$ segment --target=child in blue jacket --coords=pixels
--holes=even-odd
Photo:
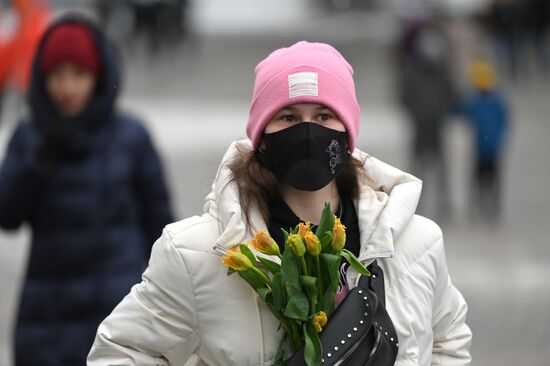
[[[489,219],[498,219],[501,206],[501,162],[506,138],[509,127],[509,116],[507,103],[504,97],[496,88],[496,73],[494,69],[488,62],[476,61],[471,66],[470,75],[473,88],[471,94],[466,97],[463,107],[465,116],[472,126],[475,141],[474,146],[475,150],[474,155],[475,160],[472,189],[472,199],[473,209]]]

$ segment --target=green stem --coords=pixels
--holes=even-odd
[[[322,298],[324,294],[324,286],[322,272],[321,274],[320,260],[319,256],[315,256],[315,260],[317,275],[319,294],[319,298]]]
[[[302,267],[303,275],[307,276],[309,275],[308,272],[307,267],[304,256],[301,256],[300,258],[300,262]]]
[[[280,321],[283,328],[285,332],[285,335],[290,342],[292,353],[296,352],[301,346],[301,338],[297,332],[295,323],[291,320],[281,316]]]
[[[277,351],[275,360],[275,364],[281,364],[282,366],[284,359],[284,347],[287,340],[287,333],[286,328],[285,330],[279,344]],[[284,325],[283,324],[285,323],[281,323],[283,326],[285,329]]]
[[[301,339],[299,334],[297,333],[295,323],[289,319],[284,317],[284,315],[277,311],[276,311],[270,306],[271,311],[273,312],[276,317],[280,322],[284,330],[285,335],[291,343],[291,348],[294,353],[301,347]]]
[[[253,266],[251,269],[257,274],[258,274],[263,281],[271,288],[271,281],[267,275],[262,271],[256,267]]]
[[[309,306],[309,315],[311,316],[316,313],[315,308],[315,299],[311,298],[309,300],[308,298]]]
[[[300,262],[302,267],[303,275],[308,276],[309,274],[304,256],[301,256],[300,258]],[[309,305],[309,314],[312,315],[315,313],[315,299],[311,298],[311,296],[309,296],[310,298],[308,299]],[[311,292],[309,291],[307,292],[311,294]]]
[[[303,345],[303,341],[301,336],[302,332],[300,327],[295,324],[297,323],[290,321],[291,326],[292,330],[291,335],[291,340],[292,352],[294,353],[298,351],[301,347]]]

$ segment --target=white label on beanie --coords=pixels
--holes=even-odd
[[[292,74],[288,75],[289,93],[289,98],[293,98],[301,96],[318,96],[318,74],[314,72],[300,72]]]

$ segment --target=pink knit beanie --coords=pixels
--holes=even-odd
[[[274,115],[287,105],[301,103],[316,103],[324,105],[334,111],[345,126],[348,133],[349,150],[353,151],[359,130],[360,118],[360,111],[356,98],[353,77],[353,69],[337,50],[328,44],[301,41],[289,47],[276,50],[256,66],[256,76],[252,101],[250,108],[247,130],[247,134],[255,148],[260,144],[265,127]]]

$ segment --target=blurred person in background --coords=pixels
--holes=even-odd
[[[11,9],[14,16],[14,29],[10,36],[1,43],[2,60],[0,62],[1,67],[0,71],[6,80],[12,82],[17,91],[24,95],[28,90],[29,82],[34,54],[39,41],[45,29],[51,18],[51,13],[46,1],[42,0],[11,0]]]
[[[526,31],[529,26],[529,12],[528,8],[530,1],[518,0],[492,0],[483,18],[485,26],[491,36],[495,50],[496,58],[500,63],[500,68],[508,74],[512,79],[516,80],[525,69],[525,65],[523,61],[524,56],[523,52],[526,39]]]
[[[8,47],[15,32],[15,23],[13,13],[10,9],[6,7],[4,3],[0,0],[0,125],[1,123],[2,111],[4,95],[6,90],[8,78],[8,59],[10,54],[8,50]]]
[[[472,217],[476,219],[480,215],[493,223],[499,220],[501,209],[501,168],[503,152],[509,128],[509,115],[507,102],[503,96],[496,88],[496,72],[492,65],[484,61],[477,61],[471,64],[470,72],[472,88],[471,94],[465,97],[463,108],[465,118],[469,121],[472,128],[475,142],[473,180],[471,190],[471,199]]]
[[[528,36],[525,42],[532,45],[536,65],[537,64],[538,68],[544,75],[548,76],[550,69],[550,51],[548,43],[548,36],[550,21],[550,1],[546,0],[527,0],[523,3],[527,10],[528,17],[527,26],[527,30]]]
[[[398,46],[397,66],[398,70],[398,88],[401,102],[413,127],[413,136],[411,160],[413,174],[423,179],[428,190],[436,195],[436,201],[435,214],[439,220],[445,220],[450,210],[450,200],[448,190],[446,159],[443,143],[443,132],[446,119],[456,105],[456,94],[451,74],[449,59],[450,50],[449,41],[444,33],[435,23],[428,19],[414,22],[406,25],[405,30]],[[420,213],[426,208],[421,202],[419,206]]]
[[[47,25],[51,18],[51,14],[48,4],[45,0],[12,0],[9,8],[4,9],[0,22],[6,21],[6,24],[0,24],[0,116],[1,118],[2,96],[8,86],[13,87],[16,93],[23,95],[27,93],[33,58],[38,43]]]
[[[141,38],[145,40],[148,52],[156,52],[166,50],[171,50],[173,46],[181,42],[186,35],[188,26],[187,12],[188,0],[96,0],[96,6],[102,22],[111,34],[113,33],[115,39],[127,46],[130,41],[134,42]]]
[[[172,219],[168,194],[161,163],[146,129],[138,120],[115,110],[115,103],[120,86],[117,62],[112,49],[103,35],[92,23],[76,14],[59,19],[48,28],[41,40],[34,60],[29,98],[30,116],[18,124],[8,145],[6,157],[0,169],[0,228],[15,229],[25,222],[32,228],[32,241],[25,281],[21,296],[15,340],[15,365],[83,365],[98,325],[140,278],[153,242]]]
[[[136,285],[99,328],[87,365],[183,365],[193,357],[196,365],[273,365],[281,335],[277,319],[249,287],[236,276],[229,277],[221,259],[235,243],[248,242],[257,230],[269,232],[283,252],[284,240],[281,230],[308,221],[316,226],[327,201],[346,227],[346,247],[376,274],[377,296],[385,299],[389,316],[384,319],[385,333],[376,353],[368,336],[357,348],[352,357],[370,358],[374,365],[404,364],[411,365],[470,365],[471,332],[466,323],[467,304],[459,291],[453,286],[448,273],[441,230],[434,222],[414,214],[422,186],[418,178],[394,168],[355,148],[361,120],[351,65],[329,44],[302,42],[274,51],[256,66],[256,76],[246,131],[249,138],[232,142],[222,160],[210,194],[205,198],[204,213],[167,226],[153,248],[149,265],[140,284]],[[345,305],[348,293],[360,280],[359,274],[343,264],[340,268],[342,275],[337,297]],[[393,326],[399,338],[393,337]]]
[[[187,0],[131,0],[136,16],[136,31],[137,35],[142,34],[147,38],[150,52],[156,52],[162,49],[168,49],[181,40],[184,35],[187,20],[186,17]]]

